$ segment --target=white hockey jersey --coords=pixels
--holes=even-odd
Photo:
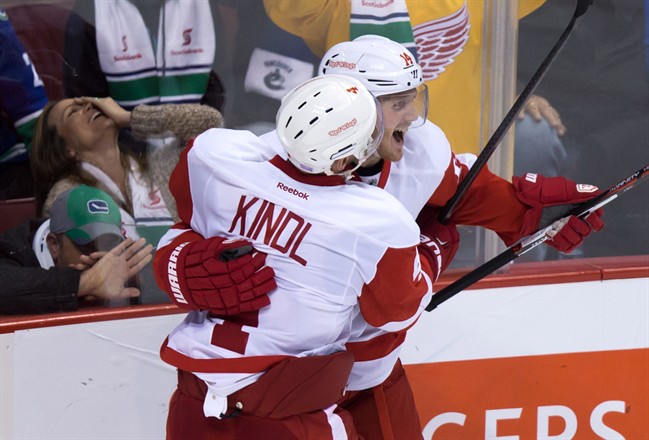
[[[472,154],[455,155],[441,129],[427,120],[423,126],[408,131],[404,139],[404,157],[398,162],[384,161],[382,169],[377,175],[360,177],[362,181],[382,188],[397,198],[406,207],[413,217],[417,218],[426,206],[435,209],[441,208],[455,193],[461,180],[476,160],[476,156]],[[494,175],[485,168],[476,179],[451,218],[452,223],[484,226],[502,233],[503,238],[517,238],[524,209],[513,193],[513,186],[508,182]],[[398,359],[408,329],[389,333],[367,322],[361,314],[354,318],[352,334],[345,348],[356,355],[348,386],[348,390],[364,390],[380,384],[390,375]],[[398,287],[394,295],[400,293]]]
[[[211,393],[220,397],[222,406],[226,396],[251,383],[279,355],[303,356],[332,353],[343,349],[353,330],[351,322],[359,317],[374,328],[389,332],[400,331],[412,325],[432,297],[432,281],[422,269],[416,247],[419,242],[419,230],[410,213],[386,191],[357,182],[346,183],[341,176],[304,175],[279,156],[274,156],[274,147],[249,132],[213,128],[196,138],[192,147],[185,151],[169,183],[176,198],[181,219],[204,237],[218,236],[246,238],[259,250],[268,254],[266,263],[274,269],[278,288],[271,295],[271,305],[257,312],[222,319],[199,311],[192,312],[169,336],[163,351],[163,359],[181,369],[193,372],[206,381]],[[165,246],[184,231],[172,228],[162,239],[159,247]],[[215,407],[211,415],[218,415],[222,407]]]
[[[472,154],[455,155],[443,131],[429,120],[422,126],[408,131],[405,136],[403,158],[397,162],[384,161],[382,169],[376,175],[360,177],[363,182],[383,189],[397,198],[416,219],[424,207],[441,208],[456,191],[461,179],[475,162],[476,156]],[[452,218],[455,223],[483,226],[502,233],[504,237],[516,238],[520,228],[521,205],[513,194],[513,188],[510,183],[492,174],[485,168],[479,175],[457,208]],[[397,332],[387,332],[368,323],[360,313],[354,317],[352,334],[345,347],[354,353],[356,359],[350,378],[348,389],[353,390],[367,389],[382,383],[389,375],[398,359],[401,346],[405,339],[407,329]],[[278,153],[282,151],[282,146],[274,131],[261,137]],[[399,295],[401,289],[397,286],[394,294]]]

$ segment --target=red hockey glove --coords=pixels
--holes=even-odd
[[[434,219],[430,219],[426,224],[421,226],[420,244],[418,246],[419,255],[427,259],[433,271],[434,281],[438,279],[440,275],[449,265],[457,252],[459,245],[459,234],[455,225],[449,224],[445,225],[440,223]]]
[[[211,238],[183,243],[172,249],[166,261],[166,276],[159,274],[158,279],[165,283],[163,290],[170,292],[172,300],[181,308],[193,310],[198,309],[207,310],[218,315],[230,315],[248,311],[258,310],[270,304],[269,293],[276,288],[273,269],[265,266],[266,254],[255,252],[249,242],[242,240],[230,240],[220,237]],[[158,270],[164,268],[158,263]]]
[[[521,177],[513,177],[513,183],[517,198],[523,203],[531,208],[525,215],[521,235],[526,236],[537,230],[545,211],[554,206],[576,204],[584,202],[597,195],[599,191],[596,186],[585,184],[577,184],[562,177],[545,177],[538,174],[528,173]],[[568,253],[583,242],[584,238],[590,234],[591,230],[599,231],[605,226],[601,218],[603,212],[601,208],[592,213],[584,220],[571,216],[559,229],[554,231],[550,239],[545,242],[562,252]],[[551,218],[561,214],[556,211],[551,211],[554,213],[546,216]]]

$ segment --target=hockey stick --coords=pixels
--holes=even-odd
[[[559,215],[548,225],[544,226],[533,234],[522,238],[502,253],[457,280],[433,295],[432,300],[425,309],[430,312],[439,305],[461,291],[485,277],[509,262],[515,259],[549,239],[549,233],[566,223],[569,216],[574,215],[583,219],[597,209],[613,200],[636,185],[645,177],[649,176],[649,164],[593,198],[578,205],[562,206],[563,214]]]
[[[445,205],[439,213],[438,220],[445,225],[459,202],[493,153],[512,124],[514,120],[536,88],[550,65],[556,57],[568,38],[576,22],[577,18],[584,14],[594,0],[578,0],[576,8],[568,25],[521,93],[509,111],[495,131],[479,155],[453,196]]]

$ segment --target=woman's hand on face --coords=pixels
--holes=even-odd
[[[121,107],[112,97],[80,97],[75,99],[75,103],[83,105],[89,103],[98,109],[117,124],[121,128],[130,126],[130,112]]]

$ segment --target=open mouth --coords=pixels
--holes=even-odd
[[[404,137],[404,132],[401,130],[399,130],[395,129],[392,134],[392,137],[399,143],[403,143]]]

